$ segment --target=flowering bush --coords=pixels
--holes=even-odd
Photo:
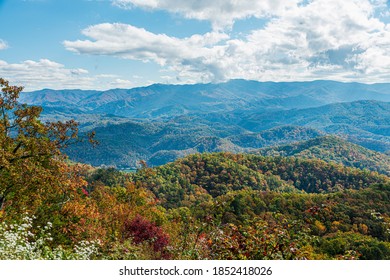
[[[77,260],[78,259],[90,259],[97,255],[99,251],[100,242],[99,240],[97,241],[81,241],[77,244],[75,245],[74,250],[74,254]]]
[[[21,223],[11,223],[9,224],[4,222],[0,224],[0,259],[16,260],[47,259],[90,259],[95,257],[98,253],[100,242],[98,241],[82,241],[75,245],[74,249],[66,249],[59,246],[54,248],[50,246],[52,239],[50,232],[52,225],[49,221],[43,228],[38,228],[37,233],[34,233],[33,228],[33,221],[35,217],[24,216]]]

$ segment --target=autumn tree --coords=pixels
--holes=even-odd
[[[64,161],[65,157],[61,152],[62,148],[77,140],[78,124],[73,120],[62,122],[43,122],[39,119],[43,108],[36,106],[29,106],[18,102],[19,96],[23,88],[10,85],[8,81],[0,78],[0,206],[0,212],[7,208],[17,210],[31,211],[41,204],[45,199],[51,195],[52,202],[61,205],[71,198],[69,192],[81,187],[86,182],[81,179],[77,165],[71,166]]]

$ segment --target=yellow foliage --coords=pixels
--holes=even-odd
[[[326,231],[326,227],[319,221],[317,219],[314,223],[315,226],[320,233],[322,233]]]

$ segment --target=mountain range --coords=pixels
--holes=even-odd
[[[47,89],[21,94],[21,102],[29,104],[43,106],[52,112],[56,109],[59,113],[65,111],[75,114],[110,114],[123,117],[134,118],[166,118],[189,114],[201,114],[249,111],[270,111],[290,109],[298,109],[322,106],[327,104],[343,102],[351,102],[361,100],[374,100],[386,102],[390,102],[389,84],[374,84],[344,83],[332,81],[292,82],[262,82],[242,80],[232,80],[224,83],[212,84],[175,85],[155,84],[150,86],[130,89],[115,89],[104,91],[78,90],[53,90]]]
[[[79,90],[43,90],[21,94],[21,102],[44,107],[43,118],[47,120],[62,120],[71,118],[78,121],[83,132],[94,130],[100,145],[95,149],[82,142],[65,150],[71,159],[95,165],[112,165],[124,168],[134,168],[141,159],[152,165],[160,165],[192,153],[225,151],[236,152],[254,152],[272,146],[273,152],[264,149],[261,153],[279,153],[283,155],[304,154],[310,154],[323,159],[329,158],[334,153],[337,162],[346,163],[356,167],[352,159],[346,156],[346,151],[350,150],[360,154],[365,158],[374,158],[377,162],[367,161],[360,166],[388,174],[390,143],[390,84],[374,84],[344,83],[332,81],[292,82],[261,82],[241,80],[232,80],[224,83],[214,84],[173,85],[156,84],[146,87],[127,89],[114,89],[105,91]],[[332,142],[332,146],[343,147],[340,151],[333,149],[332,153],[326,152],[329,148],[328,142]],[[328,134],[339,136],[332,138],[322,138]],[[359,149],[350,142],[360,145]],[[287,145],[295,145],[295,150]],[[315,142],[297,142],[311,140]],[[367,149],[383,153],[379,154]]]

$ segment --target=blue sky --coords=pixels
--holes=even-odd
[[[67,88],[97,89],[128,88],[156,83],[180,83],[219,82],[238,78],[265,81],[296,81],[325,79],[371,83],[376,82],[390,82],[390,13],[388,1],[380,0],[258,0],[217,0],[211,1],[197,0],[0,0],[0,75],[15,84],[24,85],[28,91],[44,88],[62,89]]]

